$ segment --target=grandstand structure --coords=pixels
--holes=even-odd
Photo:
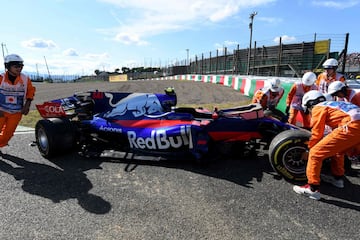
[[[280,37],[277,44],[270,44],[266,41],[258,42],[255,41],[252,49],[247,48],[241,49],[239,45],[234,49],[231,50],[226,47],[206,54],[195,55],[191,60],[184,60],[185,64],[176,64],[166,69],[166,75],[197,74],[220,74],[268,76],[291,77],[301,77],[307,71],[313,71],[318,73],[322,71],[322,63],[327,59],[331,57],[337,59],[339,63],[338,71],[344,73],[348,70],[349,60],[347,57],[347,48],[349,40],[349,33],[344,34],[318,34],[296,37],[298,43],[284,43]],[[360,70],[354,68],[351,70]]]

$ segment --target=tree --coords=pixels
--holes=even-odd
[[[130,72],[130,69],[127,67],[122,67],[121,69],[124,74],[126,74]]]

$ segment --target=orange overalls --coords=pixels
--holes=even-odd
[[[318,86],[319,91],[323,93],[327,93],[329,84],[334,81],[339,80],[337,81],[345,82],[345,77],[341,74],[336,72],[330,76],[328,76],[326,72],[322,72],[318,77],[315,84]]]
[[[294,125],[296,125],[296,117],[298,113],[300,113],[302,117],[303,121],[303,127],[308,129],[309,127],[310,129],[310,122],[311,118],[310,114],[305,114],[305,113],[302,107],[302,98],[305,93],[311,90],[317,90],[317,86],[313,84],[312,86],[307,86],[305,85],[301,82],[296,82],[298,83],[294,83],[288,94],[286,101],[286,106],[290,106],[290,112],[288,122]]]
[[[259,103],[262,107],[265,110],[269,108],[275,108],[284,94],[284,90],[282,88],[280,91],[273,95],[270,89],[264,88],[256,91],[253,97],[252,102],[253,103]]]
[[[360,92],[356,92],[355,90],[351,89],[347,89],[347,94],[344,100],[352,103],[360,107]]]
[[[23,74],[17,77],[13,84],[8,78],[8,72],[0,75],[0,127],[1,131],[0,136],[0,147],[6,146],[13,135],[16,129],[16,128],[22,117],[22,113],[21,112],[23,104],[25,103],[26,99],[33,99],[35,93],[35,89],[32,85],[31,81],[28,77]]]
[[[346,97],[341,99],[344,101],[347,101],[352,103],[360,107],[360,92],[357,92],[353,89],[347,89]],[[348,152],[347,151],[348,156],[355,156],[360,155],[360,145],[352,149]]]
[[[311,123],[312,125],[312,133],[308,145],[310,150],[309,153],[306,174],[308,179],[308,183],[314,185],[320,185],[320,174],[323,160],[332,157],[331,164],[331,171],[334,176],[343,176],[345,171],[344,168],[344,152],[360,144],[360,108],[352,103],[336,101],[325,101],[314,106],[311,113],[312,117]],[[324,133],[325,125],[331,126],[332,130],[329,134],[324,137]]]

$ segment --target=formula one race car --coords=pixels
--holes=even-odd
[[[310,133],[271,117],[265,117],[260,104],[252,104],[231,108],[210,111],[203,108],[177,107],[177,97],[173,88],[167,88],[164,93],[133,93],[90,91],[79,93],[69,97],[52,100],[36,106],[40,114],[44,118],[37,122],[35,130],[36,143],[42,156],[49,159],[57,156],[75,151],[85,157],[104,156],[108,151],[123,153],[122,158],[135,158],[143,155],[145,160],[180,159],[191,158],[197,161],[208,161],[216,156],[224,157],[260,149],[269,149],[270,161],[277,172],[288,179],[297,180],[304,177],[305,169],[305,163],[298,158],[306,148],[305,143]]]

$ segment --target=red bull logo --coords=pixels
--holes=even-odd
[[[138,137],[134,131],[128,131],[127,133],[129,142],[131,148],[142,149],[163,150],[173,148],[177,149],[183,146],[189,146],[189,148],[192,148],[192,142],[191,135],[190,126],[180,126],[180,135],[174,136],[169,136],[165,130],[152,130],[150,136],[145,138],[141,137]]]

